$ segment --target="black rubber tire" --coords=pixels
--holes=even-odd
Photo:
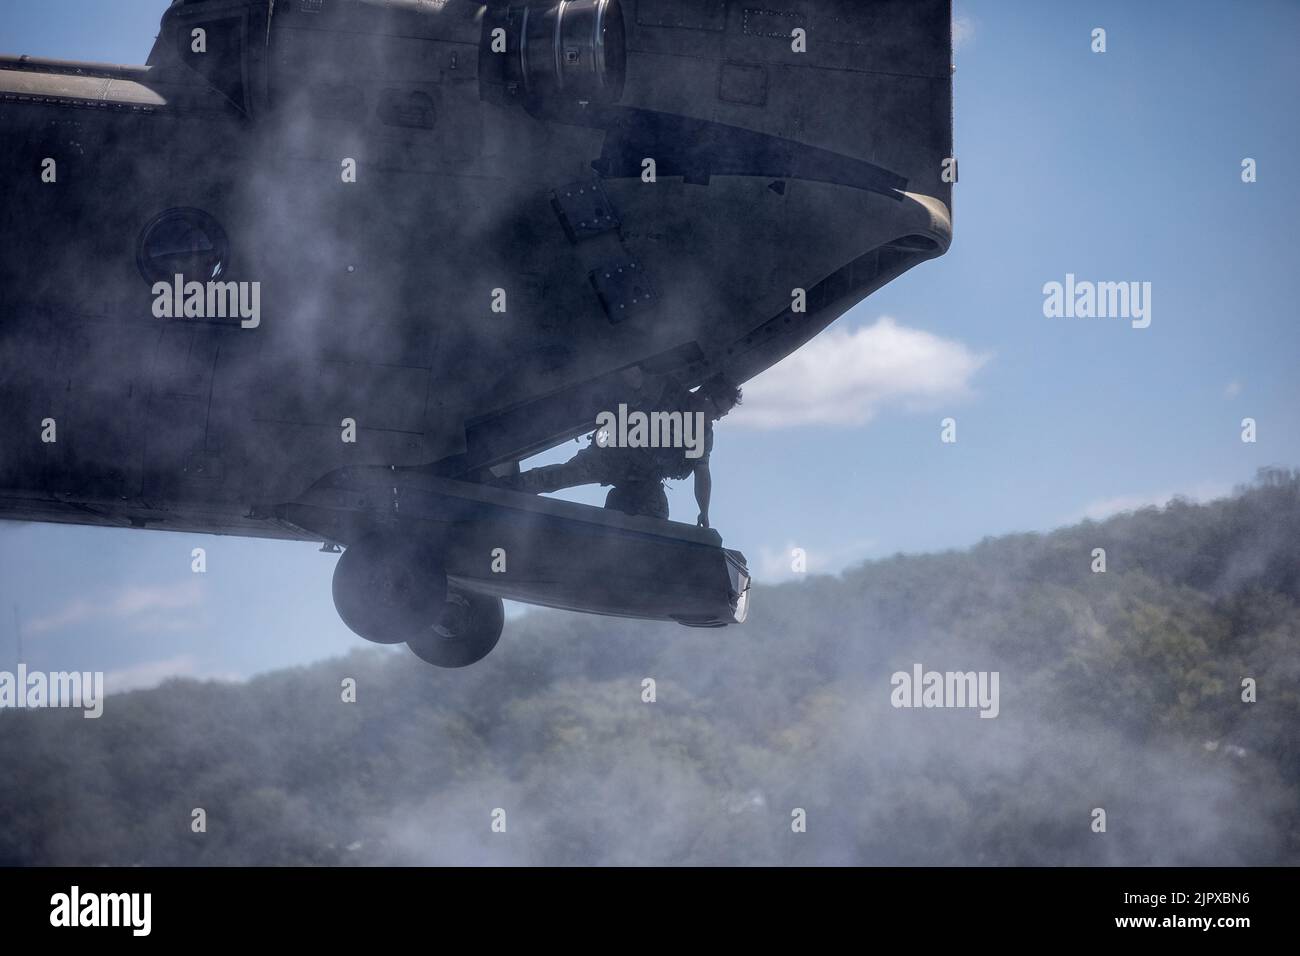
[[[374,535],[348,547],[338,561],[333,577],[332,588],[336,609],[343,622],[359,636],[374,643],[391,644],[401,643],[421,634],[442,617],[447,597],[447,579],[439,551],[431,544],[410,542]]]
[[[493,650],[498,642],[504,626],[504,609],[502,599],[453,588],[448,591],[444,610],[437,624],[428,628],[418,637],[407,640],[408,646],[413,653],[427,663],[444,668],[456,668],[468,666],[480,660]]]

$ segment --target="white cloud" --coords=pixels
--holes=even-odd
[[[236,674],[201,674],[196,659],[190,655],[182,655],[173,658],[144,662],[104,673],[105,693],[123,693],[128,691],[153,688],[170,678],[184,677],[216,680],[235,681],[242,679]]]
[[[184,626],[188,623],[184,617],[169,613],[193,608],[201,603],[202,593],[197,581],[193,579],[178,587],[131,587],[97,601],[79,597],[51,614],[34,619],[26,625],[25,631],[32,635],[48,633],[91,621],[109,620],[130,625],[133,629],[150,631],[171,630]]]
[[[1079,513],[1069,518],[1066,522],[1071,524],[1083,519],[1100,521],[1121,513],[1134,511],[1147,507],[1165,507],[1174,497],[1182,497],[1194,502],[1202,502],[1228,496],[1232,488],[1218,483],[1203,482],[1183,491],[1165,491],[1124,495],[1095,500],[1089,504]]]
[[[833,327],[745,385],[744,404],[730,416],[727,423],[765,429],[814,425],[860,426],[872,420],[884,405],[898,405],[914,411],[964,399],[970,394],[970,379],[991,357],[977,354],[961,343],[900,325],[891,317],[882,317],[873,325],[852,330]]]
[[[197,664],[192,656],[184,655],[169,659],[145,662],[105,673],[104,684],[107,693],[122,693],[133,690],[153,688],[169,677],[194,677],[197,672]]]
[[[874,539],[861,539],[833,547],[811,547],[788,541],[783,548],[760,547],[757,560],[752,563],[751,573],[758,583],[769,584],[779,581],[799,578],[803,575],[793,570],[795,548],[802,547],[805,553],[807,574],[829,574],[836,573],[867,558],[878,546]]]
[[[973,40],[975,35],[975,22],[971,17],[965,14],[954,14],[952,22],[952,40],[954,50],[963,48]]]
[[[1228,384],[1225,388],[1223,393],[1225,398],[1230,399],[1236,398],[1240,394],[1242,387],[1240,383],[1235,381]]]

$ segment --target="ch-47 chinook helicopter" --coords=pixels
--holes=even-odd
[[[347,625],[372,642],[406,642],[423,659],[444,667],[473,663],[493,648],[503,627],[502,598],[589,612],[715,626],[744,621],[750,577],[743,559],[713,530],[493,488],[527,457],[591,430],[601,411],[657,396],[669,377],[689,389],[719,374],[739,384],[788,355],[877,288],[947,249],[951,236],[951,12],[947,0],[173,0],[145,66],[0,58],[0,517],[307,540],[345,547],[334,572],[334,600]]]

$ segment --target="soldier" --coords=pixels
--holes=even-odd
[[[702,450],[698,457],[690,457],[684,444],[667,447],[621,447],[602,431],[592,436],[591,444],[565,463],[541,467],[498,481],[499,486],[529,493],[544,493],[590,483],[612,486],[604,507],[629,513],[668,519],[669,509],[664,480],[682,480],[693,475],[696,501],[699,507],[698,526],[708,528],[711,487],[709,459],[713,444],[713,422],[726,416],[742,399],[741,389],[718,375],[692,393],[670,381],[653,412],[680,413],[683,423],[688,415],[699,413],[704,424]]]

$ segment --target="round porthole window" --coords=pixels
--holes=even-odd
[[[179,274],[187,281],[207,281],[219,279],[226,270],[229,258],[229,244],[224,230],[212,216],[196,208],[178,208],[168,210],[155,217],[142,231],[137,246],[137,264],[142,275],[148,282],[171,281]]]

